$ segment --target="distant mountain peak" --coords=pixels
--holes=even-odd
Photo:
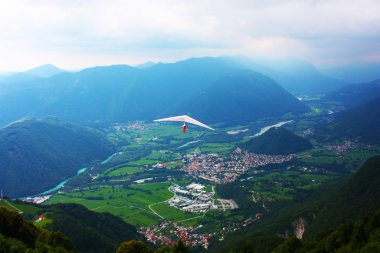
[[[31,69],[24,72],[25,73],[39,77],[46,78],[62,72],[64,72],[65,71],[59,68],[54,65],[50,64],[45,64]]]
[[[149,68],[155,66],[157,63],[151,61],[147,61],[149,62],[146,62],[142,64],[136,65],[136,68],[143,69]]]

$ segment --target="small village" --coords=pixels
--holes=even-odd
[[[262,217],[262,213],[257,213],[254,217],[246,219],[244,221],[228,226],[223,226],[220,230],[211,232],[205,232],[203,225],[191,226],[188,227],[180,225],[180,222],[167,221],[163,221],[159,224],[154,226],[146,227],[140,227],[137,231],[145,237],[147,241],[157,245],[171,245],[175,244],[178,240],[182,240],[187,246],[193,247],[200,246],[207,249],[212,241],[224,241],[226,234],[239,230],[253,223],[258,220]]]
[[[185,165],[181,169],[196,179],[201,178],[218,184],[222,184],[235,181],[241,175],[245,173],[250,169],[273,163],[280,164],[292,160],[296,155],[267,155],[250,153],[237,148],[227,157],[223,157],[215,153],[209,154],[203,154],[199,152],[195,152],[183,156],[183,161]],[[255,216],[229,226],[225,226],[217,231],[209,231],[205,232],[202,225],[188,227],[180,225],[180,222],[164,221],[157,225],[148,227],[140,227],[139,233],[143,234],[148,241],[158,245],[171,245],[181,239],[186,245],[193,247],[200,246],[207,249],[212,240],[224,240],[226,234],[243,228],[261,218],[262,213],[257,213]],[[194,182],[185,186],[174,184],[168,188],[175,195],[167,201],[169,205],[186,212],[201,213],[205,214],[208,210],[215,209],[225,210],[238,208],[238,205],[233,200],[225,199],[212,199],[215,194],[213,186],[211,192],[205,190],[206,186]],[[253,174],[263,173],[263,170],[255,170]]]
[[[186,245],[191,246],[201,246],[207,249],[209,245],[210,238],[217,235],[217,232],[213,233],[214,234],[204,233],[202,234],[198,232],[202,227],[202,225],[186,227],[179,224],[180,223],[169,221],[162,221],[159,225],[148,227],[142,227],[137,231],[144,235],[147,241],[160,245],[171,245],[175,244],[178,240],[182,240]]]
[[[335,151],[336,154],[341,156],[342,155],[348,151],[348,150],[356,148],[355,147],[355,143],[353,141],[349,140],[348,140],[341,144],[331,145],[325,147],[329,150]]]
[[[278,164],[290,161],[296,156],[294,155],[274,155],[256,154],[241,150],[240,148],[236,148],[229,156],[225,158],[215,153],[207,154],[203,154],[199,152],[194,152],[191,154],[187,154],[183,156],[183,160],[186,165],[181,168],[181,170],[186,172],[194,178],[199,178],[219,184],[223,184],[233,182],[237,180],[239,176],[245,173],[250,169],[269,164]],[[255,174],[260,173],[260,170],[252,172]]]

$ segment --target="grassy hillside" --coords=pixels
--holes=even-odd
[[[263,134],[246,142],[241,145],[241,148],[254,153],[265,154],[292,154],[313,148],[312,147],[311,143],[307,140],[303,138],[292,133],[283,127],[277,128],[272,128]]]
[[[0,185],[5,195],[12,197],[21,197],[40,193],[53,187],[61,181],[76,174],[77,170],[87,165],[92,161],[105,159],[108,156],[113,153],[114,149],[113,145],[105,139],[101,133],[92,129],[86,128],[52,119],[40,119],[36,120],[25,120],[14,123],[6,127],[0,129]]]

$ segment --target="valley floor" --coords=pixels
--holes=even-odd
[[[220,130],[214,133],[203,132],[193,129],[185,134],[180,133],[178,126],[151,124],[136,122],[129,124],[117,124],[106,130],[109,139],[123,144],[120,150],[103,162],[89,168],[81,174],[70,180],[44,203],[48,204],[61,203],[78,203],[96,212],[109,212],[138,227],[140,232],[151,242],[161,245],[171,244],[181,238],[189,245],[207,248],[210,243],[224,240],[228,234],[251,225],[263,218],[286,202],[290,202],[299,197],[299,193],[311,192],[324,184],[348,175],[363,161],[372,154],[379,153],[379,147],[366,145],[350,140],[343,140],[337,143],[323,143],[313,139],[314,132],[312,123],[306,118],[292,121],[280,120],[287,122],[290,129],[312,140],[314,148],[308,151],[286,156],[278,156],[248,153],[236,147],[270,125],[276,125],[273,119],[267,122],[255,122],[251,124]],[[191,185],[196,185],[198,189],[191,189]]]

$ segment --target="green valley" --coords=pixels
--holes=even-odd
[[[285,125],[289,130],[304,136],[314,145],[312,149],[289,155],[268,155],[251,153],[237,148],[266,125],[273,125],[274,119],[262,120],[235,128],[220,128],[215,132],[200,131],[195,127],[186,134],[182,134],[179,127],[171,124],[166,125],[141,122],[133,122],[126,124],[117,124],[103,130],[107,134],[107,138],[120,147],[118,151],[103,162],[93,165],[83,173],[70,180],[43,204],[73,203],[82,205],[95,212],[107,212],[119,217],[128,223],[140,227],[139,231],[150,241],[163,246],[179,239],[188,240],[186,236],[167,234],[169,230],[184,230],[189,235],[196,233],[203,236],[193,245],[206,247],[247,226],[251,226],[270,217],[281,208],[303,200],[323,186],[346,177],[371,155],[379,152],[379,147],[375,145],[370,146],[354,141],[327,142],[321,141],[318,134],[307,135],[307,130],[315,126],[315,122],[305,126],[305,117]],[[194,182],[202,187],[198,192],[188,187]],[[198,198],[199,194],[203,194],[204,202]],[[149,233],[156,230],[160,231],[158,235]]]

